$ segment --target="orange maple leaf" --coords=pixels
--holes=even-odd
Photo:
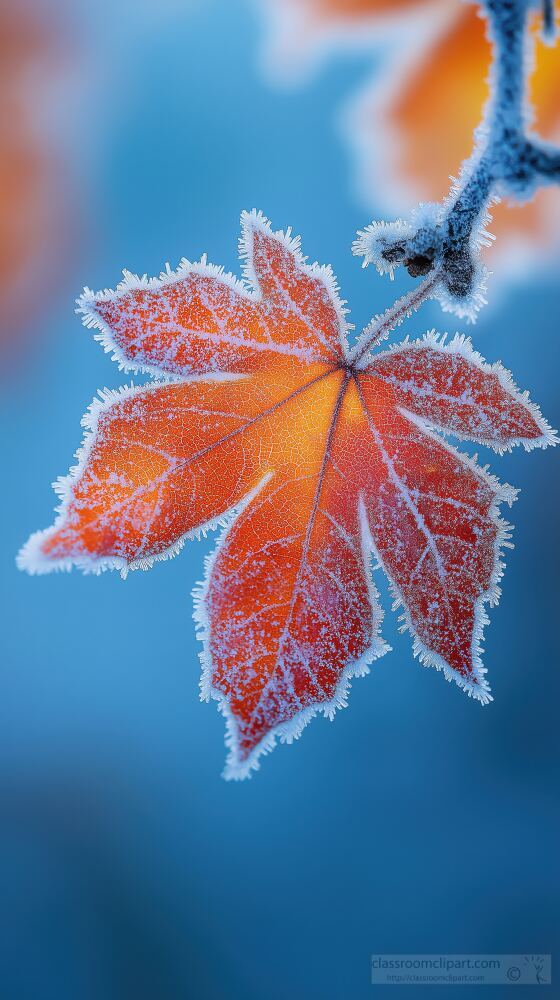
[[[350,678],[367,672],[369,663],[388,649],[379,635],[382,614],[368,564],[372,553],[386,572],[419,656],[484,703],[491,699],[478,652],[487,602],[496,602],[501,571],[500,548],[509,535],[496,510],[501,500],[512,501],[515,493],[441,439],[437,429],[502,450],[520,442],[527,448],[552,444],[556,436],[500,365],[487,366],[462,336],[447,344],[434,335],[370,356],[370,347],[379,327],[368,326],[351,352],[345,312],[330,268],[306,265],[297,240],[274,232],[259,213],[242,216],[245,283],[202,261],[150,280],[128,276],[116,292],[85,293],[79,304],[85,321],[121,365],[155,373],[160,381],[102,394],[83,420],[88,432],[75,469],[56,486],[63,500],[54,527],[33,535],[19,556],[20,566],[36,573],[76,565],[86,571],[142,569],[177,552],[186,538],[227,518],[227,525],[195,599],[200,638],[204,641],[202,694],[217,699],[227,719],[230,753],[226,776],[243,778],[279,737],[290,742],[319,709],[329,717],[345,703]]]

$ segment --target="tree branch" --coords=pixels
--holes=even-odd
[[[523,201],[531,197],[540,185],[560,182],[560,150],[526,134],[525,96],[526,84],[525,38],[530,0],[485,0],[485,10],[493,53],[491,77],[491,95],[483,120],[476,133],[476,144],[472,156],[462,165],[460,178],[443,204],[422,206],[408,223],[374,223],[359,234],[353,251],[365,258],[365,264],[374,263],[381,273],[391,272],[402,263],[412,276],[427,275],[436,268],[439,276],[438,296],[446,308],[471,318],[484,301],[485,271],[480,262],[480,246],[492,238],[483,230],[488,218],[488,208],[494,197],[505,195]],[[554,3],[543,0],[543,30],[547,38],[552,37],[554,29]]]

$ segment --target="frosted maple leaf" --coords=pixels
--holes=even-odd
[[[389,213],[408,215],[418,201],[439,202],[448,194],[450,175],[455,176],[472,151],[472,137],[483,116],[490,94],[491,47],[479,4],[458,0],[260,0],[268,22],[265,61],[276,77],[297,79],[302,67],[312,65],[327,53],[383,48],[383,64],[376,67],[371,79],[353,98],[344,116],[344,130],[355,156],[357,183],[362,202],[377,215],[381,203]],[[522,205],[507,200],[492,207],[492,232],[499,239],[491,254],[492,270],[525,272],[546,261],[550,248],[557,247],[560,218],[560,193],[555,185],[539,189],[531,200]],[[544,140],[560,142],[560,61],[557,47],[544,43],[540,35],[542,18],[534,11],[527,43],[527,63],[530,69],[527,122]]]
[[[290,742],[317,711],[329,717],[346,702],[350,678],[367,673],[369,664],[388,649],[380,635],[382,614],[370,569],[372,555],[386,573],[418,656],[483,703],[491,699],[479,653],[486,604],[497,601],[502,567],[499,551],[508,538],[507,525],[497,516],[500,501],[512,502],[516,493],[441,439],[442,431],[503,451],[520,442],[528,449],[557,440],[544,419],[499,364],[487,365],[462,336],[447,342],[432,334],[372,355],[373,326],[368,327],[350,351],[345,311],[330,268],[306,265],[297,240],[273,231],[262,215],[254,213],[242,217],[241,255],[245,262],[244,282],[201,260],[149,281],[127,274],[116,292],[85,292],[78,305],[87,326],[98,328],[98,339],[123,367],[152,373],[158,381],[102,393],[83,418],[87,436],[69,476],[55,486],[62,500],[54,527],[32,536],[18,557],[20,566],[35,574],[77,566],[89,573],[115,567],[123,574],[178,553],[186,538],[227,521],[195,601],[195,615],[202,644],[202,696],[216,698],[227,720],[228,777],[244,777],[278,738]]]

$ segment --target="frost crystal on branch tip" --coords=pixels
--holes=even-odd
[[[479,248],[493,238],[485,228],[489,220],[488,212],[484,214],[483,224],[471,235],[466,248],[446,235],[445,206],[434,204],[422,204],[412,215],[410,222],[399,219],[392,223],[374,222],[358,233],[353,246],[354,255],[363,257],[363,267],[373,264],[381,275],[388,274],[393,279],[395,269],[403,264],[412,277],[438,276],[430,295],[439,300],[444,311],[452,312],[473,322],[479,309],[487,302],[485,297],[488,272],[480,260]]]
[[[445,343],[434,335],[373,354],[370,349],[432,292],[431,276],[364,330],[353,353],[348,352],[346,311],[331,269],[307,264],[297,239],[273,230],[261,214],[243,215],[240,252],[244,282],[202,261],[154,279],[126,277],[116,292],[86,293],[79,304],[85,325],[98,329],[102,343],[122,366],[142,368],[154,376],[145,385],[103,392],[83,421],[86,434],[75,465],[56,488],[60,502],[53,527],[33,534],[17,558],[20,567],[36,574],[75,566],[87,572],[143,570],[178,553],[185,541],[220,525],[225,526],[194,599],[197,634],[203,643],[201,696],[215,698],[226,719],[227,778],[246,778],[277,741],[292,742],[316,713],[330,718],[347,704],[349,684],[389,649],[380,634],[383,613],[372,577],[372,562],[384,570],[416,656],[485,705],[491,698],[480,653],[487,606],[496,604],[503,569],[501,551],[510,538],[498,506],[512,501],[515,493],[466,455],[452,448],[441,435],[449,434],[502,451],[519,444],[530,450],[557,442],[545,420],[500,365],[488,366],[463,337]]]
[[[364,256],[364,267],[372,263],[381,275],[389,274],[393,281],[395,268],[404,262],[407,243],[412,238],[414,230],[412,225],[399,219],[392,223],[381,221],[374,221],[364,230],[359,232],[352,251],[358,256]]]

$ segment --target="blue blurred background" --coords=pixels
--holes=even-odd
[[[41,330],[2,387],[2,723],[0,727],[1,894],[0,997],[11,1000],[177,1000],[184,998],[242,1000],[369,997],[371,952],[554,953],[560,944],[559,860],[558,456],[553,451],[484,457],[499,476],[522,489],[513,511],[516,548],[509,554],[503,597],[487,632],[486,661],[496,702],[485,709],[412,659],[409,637],[399,635],[383,581],[377,578],[387,612],[384,634],[394,649],[353,685],[349,706],[331,725],[317,718],[293,747],[278,747],[252,779],[239,785],[222,781],[224,719],[198,700],[199,666],[189,594],[216,539],[186,546],[180,557],[122,581],[117,575],[30,577],[16,572],[14,556],[31,531],[50,524],[54,499],[49,483],[66,471],[81,437],[79,419],[98,387],[120,385],[124,379],[73,314],[73,298],[83,287],[115,286],[122,268],[156,275],[165,263],[202,254],[236,272],[239,211],[261,207],[277,228],[293,225],[311,259],[332,263],[359,329],[401,289],[363,269],[349,251],[355,230],[369,221],[351,186],[348,155],[333,126],[333,109],[370,64],[365,56],[337,62],[298,93],[276,91],[262,79],[257,58],[261,25],[254,7],[238,0],[63,5],[50,3],[75,42],[76,78],[67,80],[66,111],[82,196],[82,216],[60,289],[35,320]],[[556,427],[560,424],[558,397],[558,282],[538,277],[497,293],[471,333],[488,360],[502,359]],[[407,332],[466,328],[431,304],[409,322]],[[495,987],[492,996],[510,996],[510,987]]]

